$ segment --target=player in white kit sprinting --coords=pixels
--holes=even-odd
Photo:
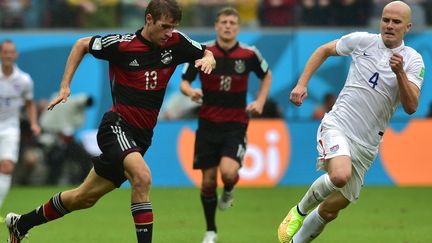
[[[397,106],[401,103],[405,112],[411,114],[416,111],[424,75],[424,65],[421,55],[411,48],[405,45],[403,40],[405,35],[411,28],[411,11],[408,5],[400,1],[395,1],[386,5],[383,10],[380,27],[381,34],[372,34],[364,32],[357,32],[346,35],[339,39],[328,43],[318,48],[308,61],[296,86],[292,91],[290,98],[293,103],[300,106],[307,95],[307,84],[312,75],[329,56],[350,56],[352,60],[344,87],[331,111],[325,115],[318,129],[317,137],[319,157],[317,167],[328,172],[318,178],[311,186],[299,203],[291,209],[286,217],[279,226],[278,232],[279,242],[301,243],[310,242],[322,232],[326,224],[335,219],[340,211],[358,199],[365,174],[378,153],[378,148],[387,125]]]
[[[13,171],[18,158],[20,133],[20,123],[19,118],[22,107],[25,106],[27,115],[30,123],[32,132],[37,136],[40,132],[40,128],[37,121],[37,114],[36,107],[33,101],[33,82],[30,76],[18,68],[15,62],[18,56],[15,44],[9,40],[5,40],[0,45],[0,57],[1,61],[0,80],[0,208],[10,188]]]

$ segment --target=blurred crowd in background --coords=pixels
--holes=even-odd
[[[213,26],[214,15],[221,7],[229,5],[236,7],[241,15],[242,25],[249,28],[268,27],[345,26],[375,26],[379,20],[382,7],[391,0],[178,0],[183,9],[182,27],[208,27]],[[137,28],[143,25],[143,14],[149,0],[0,0],[0,17],[2,29],[68,28]],[[432,25],[432,0],[407,0],[413,11],[413,21],[417,27]]]

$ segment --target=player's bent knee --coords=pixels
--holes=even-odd
[[[336,211],[332,210],[328,210],[321,205],[319,209],[319,213],[322,218],[327,222],[329,222],[337,218],[339,211],[339,210]]]
[[[330,179],[331,181],[336,187],[341,188],[345,186],[348,182],[350,178],[350,175],[346,174],[337,174],[335,175],[330,175]]]
[[[151,176],[149,172],[143,172],[139,173],[136,173],[132,178],[131,185],[134,189],[143,190],[149,190],[149,187],[150,189],[152,183]]]
[[[224,184],[233,184],[235,181],[235,177],[231,176],[222,176],[222,180]]]
[[[227,184],[235,184],[237,181],[239,176],[237,171],[233,171],[235,172],[226,173],[222,173],[222,180],[225,184],[229,183]]]

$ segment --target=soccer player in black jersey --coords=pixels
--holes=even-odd
[[[246,149],[246,131],[249,119],[249,114],[261,114],[270,89],[272,77],[267,64],[256,48],[238,42],[237,35],[240,29],[240,21],[238,13],[234,8],[228,7],[219,11],[215,23],[215,28],[217,35],[217,39],[206,43],[206,48],[214,53],[217,64],[215,69],[211,74],[200,71],[192,65],[185,68],[182,76],[181,91],[195,101],[202,102],[199,112],[198,128],[196,134],[193,168],[202,170],[201,200],[207,225],[207,231],[204,236],[203,243],[217,242],[217,232],[215,220],[216,206],[223,211],[232,205],[233,197],[233,189],[239,178],[239,172]],[[261,87],[256,100],[247,105],[246,101],[249,73],[254,72],[261,80]],[[216,191],[218,170],[219,168],[224,186],[222,194],[218,200]],[[192,88],[191,83],[199,72],[202,90]]]
[[[215,65],[214,56],[205,47],[174,30],[181,19],[181,11],[176,0],[152,0],[146,9],[144,27],[134,34],[98,36],[83,38],[76,42],[69,55],[58,95],[48,106],[49,111],[61,102],[66,102],[70,94],[70,83],[76,70],[85,54],[90,52],[94,57],[108,61],[113,102],[111,109],[105,113],[98,130],[97,139],[102,154],[92,160],[94,167],[79,187],[56,194],[47,202],[29,213],[21,215],[9,213],[5,220],[10,232],[8,242],[19,243],[30,229],[36,226],[59,218],[70,212],[91,207],[103,196],[118,187],[127,180],[131,183],[131,210],[136,230],[137,242],[148,243],[152,241],[153,212],[149,197],[151,182],[151,173],[142,156],[150,146],[152,136],[167,84],[177,65],[186,62],[191,62],[203,72],[209,74]]]

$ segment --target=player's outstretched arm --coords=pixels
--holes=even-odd
[[[71,51],[67,60],[66,65],[64,72],[63,77],[58,95],[50,102],[48,106],[48,110],[52,110],[58,103],[62,102],[66,102],[68,97],[70,96],[70,84],[72,80],[73,76],[75,72],[82,60],[84,56],[89,50],[89,44],[92,37],[86,37],[78,40],[74,45]]]
[[[317,49],[315,51],[311,56],[307,62],[303,71],[296,85],[292,91],[290,95],[290,101],[296,105],[299,106],[302,104],[303,100],[307,98],[307,86],[309,81],[312,76],[316,71],[329,56],[337,56],[336,47],[337,39],[321,46]]]
[[[205,50],[204,57],[195,61],[195,66],[196,68],[200,68],[200,70],[206,74],[210,74],[212,70],[216,67],[216,62],[215,60],[212,52],[208,50]]]

